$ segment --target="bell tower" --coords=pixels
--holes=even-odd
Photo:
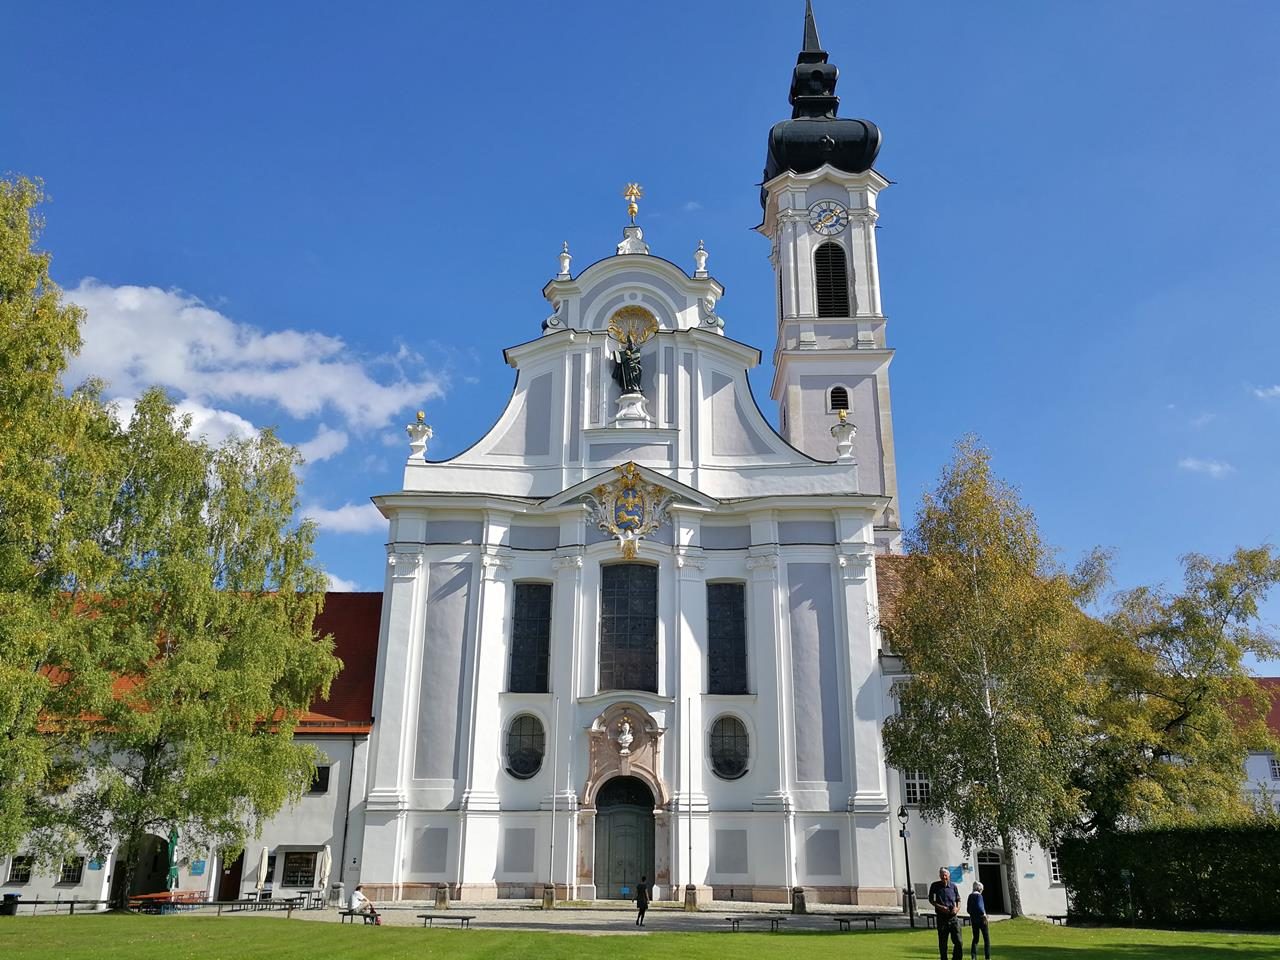
[[[890,182],[872,168],[881,143],[880,129],[869,120],[838,118],[837,70],[821,45],[811,2],[807,0],[803,44],[793,74],[789,96],[794,113],[771,128],[761,191],[764,220],[757,229],[772,242],[770,257],[776,280],[777,335],[771,396],[779,405],[780,429],[787,441],[815,459],[836,460],[838,443],[832,428],[846,421],[857,427],[852,444],[863,492],[877,492],[893,498],[876,537],[881,546],[896,546],[900,527],[888,374],[893,352],[886,345],[875,234],[878,195]]]

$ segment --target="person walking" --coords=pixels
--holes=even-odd
[[[944,866],[938,870],[939,879],[933,882],[929,889],[928,902],[934,906],[936,918],[940,960],[947,960],[947,940],[951,940],[953,947],[951,960],[963,960],[963,951],[958,912],[960,893],[957,886],[950,880],[950,871]]]
[[[972,929],[971,960],[976,960],[978,942],[980,935],[983,942],[985,960],[990,960],[990,947],[988,923],[988,917],[983,896],[984,885],[980,882],[974,882],[972,891],[967,900],[967,911]]]
[[[640,882],[637,886],[636,893],[637,917],[634,925],[643,926],[645,916],[650,900],[650,889],[646,876],[642,876]]]

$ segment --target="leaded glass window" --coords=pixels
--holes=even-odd
[[[552,584],[530,582],[519,582],[514,585],[509,682],[509,691],[521,693],[546,693],[549,689],[548,682],[552,591]]]
[[[657,568],[646,564],[612,564],[601,567],[600,678],[600,690],[635,690],[657,692]]]
[[[707,584],[708,638],[708,694],[747,694],[747,656],[745,602],[745,584],[740,582],[718,582]]]
[[[722,716],[713,723],[711,731],[710,748],[712,769],[716,776],[729,781],[742,777],[747,771],[750,753],[748,732],[742,721],[732,716]]]
[[[526,713],[515,718],[508,729],[506,747],[507,771],[513,776],[520,779],[530,779],[540,770],[545,754],[545,732],[542,722],[536,717]]]

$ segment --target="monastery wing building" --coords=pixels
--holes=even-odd
[[[1006,870],[1018,870],[1029,912],[1063,912],[1066,902],[1049,853],[1033,850],[1004,865],[998,851],[964,851],[945,826],[924,824],[911,810],[929,788],[926,777],[887,769],[881,738],[898,661],[883,650],[877,628],[881,598],[890,600],[900,528],[886,334],[876,247],[877,200],[889,181],[873,169],[881,136],[873,122],[837,117],[836,76],[809,12],[789,94],[794,113],[769,131],[759,231],[769,243],[777,294],[771,399],[778,404],[780,434],[765,420],[747,383],[761,352],[734,339],[718,312],[723,289],[708,272],[706,250],[692,252],[692,273],[650,250],[637,219],[641,189],[629,186],[630,218],[614,254],[574,273],[567,247],[543,292],[552,309],[538,336],[504,351],[517,376],[511,401],[490,431],[452,460],[429,459],[430,427],[413,423],[402,490],[374,498],[389,523],[385,589],[377,595],[331,595],[326,610],[346,665],[341,709],[300,729],[331,758],[310,795],[270,824],[237,862],[185,864],[182,882],[225,900],[268,887],[281,894],[362,882],[373,900],[535,897],[550,883],[561,899],[629,899],[643,877],[659,899],[787,901],[799,886],[809,901],[898,906],[906,883],[903,840],[909,841],[921,892],[940,864],[987,883],[989,906],[999,912]],[[912,818],[906,839],[900,836],[899,807]]]

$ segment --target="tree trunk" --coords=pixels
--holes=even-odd
[[[1020,893],[1018,873],[1015,858],[1015,850],[1011,836],[1007,830],[1001,830],[1002,851],[1007,881],[1007,890],[1008,906],[1011,917],[1019,917],[1023,915]]]
[[[117,849],[116,862],[116,872],[122,877],[119,889],[119,900],[111,905],[114,909],[127,910],[138,861],[138,850],[141,834],[139,829],[132,827]]]

